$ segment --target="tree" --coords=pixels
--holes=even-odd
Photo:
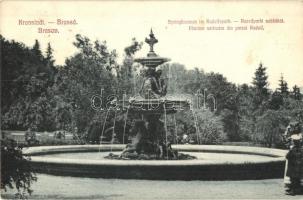
[[[274,110],[278,110],[282,105],[283,107],[284,101],[284,99],[282,94],[277,89],[276,91],[272,93],[270,98],[268,102],[268,108]]]
[[[140,88],[140,81],[138,76],[137,78],[138,70],[137,72],[138,67],[139,66],[134,64],[134,57],[135,53],[141,49],[143,43],[142,42],[138,42],[134,37],[131,44],[124,49],[124,57],[122,65],[120,65],[116,68],[117,72],[116,71],[118,82],[117,81],[118,86],[117,87],[121,89],[121,93],[124,92],[127,94],[129,94],[133,93],[134,96],[136,91],[137,92],[138,92]]]
[[[143,44],[142,42],[138,42],[135,37],[134,39],[133,37],[132,42],[132,44],[126,47],[125,47],[124,51],[126,56],[134,56],[135,53],[141,49]]]
[[[50,43],[49,42],[46,50],[46,55],[45,59],[46,65],[47,65],[55,71],[53,72],[57,72],[57,70],[55,66],[54,65],[55,60],[54,59],[53,54],[53,50]]]
[[[2,82],[1,86],[2,92],[6,94],[1,96],[1,112],[2,116],[1,121],[4,129],[13,129],[24,130],[28,128],[31,128],[35,130],[50,130],[53,123],[47,123],[48,120],[53,121],[49,119],[52,115],[52,106],[49,104],[51,97],[48,92],[53,83],[53,69],[49,66],[45,64],[43,55],[41,54],[39,41],[38,43],[37,39],[33,48],[27,48],[24,44],[13,41],[7,41],[1,36],[2,59],[3,63],[1,66],[2,74],[1,73]],[[48,125],[43,128],[46,123]]]
[[[255,109],[257,109],[264,101],[268,99],[269,95],[268,84],[268,77],[266,73],[266,66],[265,68],[261,62],[259,65],[259,66],[256,71],[253,80],[254,90],[255,88],[254,103]]]
[[[204,71],[197,69],[199,68],[195,68],[192,70],[187,70],[186,74],[186,79],[184,80],[180,80],[183,85],[183,87],[182,87],[184,91],[182,92],[186,93],[195,94],[199,89],[201,90],[208,89],[205,83],[206,78],[204,72]]]
[[[291,93],[291,97],[296,100],[301,100],[302,99],[302,95],[300,91],[300,89],[296,84],[293,88],[293,91]]]
[[[216,112],[216,115],[220,115],[222,120],[224,124],[224,132],[226,132],[229,139],[235,141],[240,140],[239,131],[239,125],[240,121],[238,113],[238,104],[237,87],[233,84],[227,81],[227,79],[221,74],[212,72],[210,73],[204,73],[204,71],[197,68],[193,70],[186,70],[184,66],[179,64],[174,63],[161,66],[161,68],[163,71],[163,76],[168,78],[168,94],[184,94],[198,95],[202,98],[197,101],[204,101],[204,94],[206,99],[205,103],[207,108]],[[212,100],[214,99],[210,97],[215,97],[215,102]],[[205,102],[201,102],[201,106]],[[215,104],[216,106],[216,110],[214,110]],[[196,97],[192,97],[196,99]]]
[[[177,128],[179,130],[178,133],[187,133],[196,143],[203,144],[219,144],[226,140],[226,134],[224,133],[222,120],[221,120],[220,116],[217,116],[209,110],[195,109],[190,111],[184,111],[176,114]]]
[[[279,81],[279,86],[278,90],[282,95],[283,97],[287,97],[289,93],[288,89],[288,85],[286,81],[285,81],[283,76],[281,73],[281,77]]]
[[[22,147],[18,146],[14,140],[9,139],[1,140],[1,189],[7,190],[7,188],[12,188],[10,189],[16,188],[17,190],[16,197],[21,198],[26,198],[28,194],[32,194],[31,185],[32,183],[37,180],[36,176],[32,169],[28,160],[29,158],[25,157],[22,153]]]
[[[88,132],[93,124],[97,121],[101,123],[105,120],[106,110],[106,97],[117,94],[117,80],[114,74],[117,67],[116,59],[117,55],[115,50],[110,51],[107,46],[106,42],[101,42],[97,40],[92,43],[89,38],[78,34],[74,43],[75,47],[77,47],[78,51],[75,55],[67,59],[64,66],[59,69],[54,87],[54,95],[61,99],[56,105],[57,110],[62,118],[67,118],[66,124],[64,126],[71,128],[74,133],[76,127],[78,132],[83,138]],[[102,92],[101,106],[97,110],[93,107],[91,98],[95,95],[101,95],[101,90]],[[66,112],[70,112],[68,116]]]
[[[43,56],[40,48],[40,44],[38,40],[36,38],[35,43],[32,49],[32,50],[36,56],[40,59],[42,59]]]
[[[46,54],[46,59],[48,62],[52,62],[53,63],[54,62],[53,57],[53,50],[49,42],[47,47]]]
[[[285,98],[283,106],[279,109],[284,112],[285,116],[292,120],[297,121],[302,124],[303,124],[303,101],[293,100],[295,99],[289,98]]]
[[[216,116],[215,114],[208,110],[204,111],[200,110],[197,110],[193,112],[196,116],[197,123],[199,144],[220,144],[224,141],[225,141],[227,137],[224,131],[224,124],[223,124],[220,116]]]
[[[250,141],[254,132],[254,118],[253,111],[254,107],[253,106],[254,88],[251,87],[246,84],[245,84],[238,86],[238,104],[239,110],[238,108],[239,122],[239,136],[242,141]]]
[[[212,95],[215,97],[217,106],[216,114],[221,116],[222,121],[224,125],[224,131],[227,135],[228,139],[232,141],[239,141],[240,137],[239,126],[240,120],[238,112],[239,112],[239,100],[237,88],[235,85],[227,81],[227,80],[223,75],[216,73],[210,72],[212,73],[206,74],[206,78],[203,87],[207,88],[207,91],[205,92],[206,98],[208,95]],[[208,102],[209,104],[212,102]]]
[[[189,93],[193,93],[191,92],[194,91],[194,88],[191,89],[188,85],[193,81],[192,77],[190,77],[191,72],[188,71],[190,70],[186,70],[185,66],[181,64],[177,63],[171,63],[167,64],[166,64],[159,66],[162,71],[162,77],[167,78],[167,82],[168,86],[167,90],[168,94],[179,94],[186,93],[187,90],[190,90]],[[197,83],[195,84],[199,84],[201,83]]]
[[[268,147],[281,147],[282,145],[282,136],[285,130],[285,129],[289,122],[289,120],[286,113],[282,111],[266,110],[264,114],[258,117],[256,123],[256,132],[254,136],[254,141],[263,144]]]

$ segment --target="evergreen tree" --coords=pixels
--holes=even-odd
[[[292,98],[296,100],[301,100],[302,99],[302,95],[300,91],[300,89],[296,84],[293,88],[293,90],[291,94]]]
[[[256,109],[269,97],[268,82],[268,77],[266,73],[266,66],[265,68],[261,62],[255,73],[255,77],[253,79],[253,83],[255,91],[254,102],[255,109]]]
[[[52,72],[54,72],[51,76],[51,77],[55,77],[54,76],[58,71],[59,70],[55,67],[54,63],[55,61],[53,55],[53,50],[50,43],[49,42],[46,50],[46,55],[45,59],[46,65],[47,66],[52,69]]]
[[[46,54],[46,59],[47,63],[53,66],[54,62],[53,54],[53,50],[49,42],[47,47]]]
[[[36,38],[35,43],[32,49],[32,50],[37,57],[41,60],[43,56],[42,55],[41,49],[40,48],[40,44],[38,40]]]
[[[289,93],[288,89],[288,85],[286,81],[284,79],[283,74],[281,74],[281,77],[279,81],[279,86],[278,91],[285,97],[287,97]]]

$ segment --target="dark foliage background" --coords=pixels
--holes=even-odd
[[[38,40],[35,41],[33,47],[28,47],[19,42],[7,40],[1,35],[2,60],[1,71],[2,89],[1,102],[1,117],[2,129],[11,130],[25,130],[29,128],[33,131],[46,131],[65,130],[77,135],[82,140],[98,142],[102,130],[108,130],[116,120],[116,133],[122,141],[121,132],[124,132],[124,125],[126,117],[125,112],[109,112],[106,117],[106,102],[115,98],[122,99],[123,94],[130,96],[137,94],[141,86],[143,69],[133,61],[135,53],[141,49],[142,43],[133,38],[125,49],[122,64],[117,63],[118,56],[115,50],[111,50],[105,41],[92,41],[83,35],[76,35],[74,45],[78,49],[77,53],[66,59],[65,64],[61,66],[54,65],[55,61],[50,43],[43,53]],[[279,87],[273,91],[269,89],[268,76],[265,67],[261,62],[252,76],[252,84],[237,85],[228,81],[222,74],[212,72],[207,73],[200,69],[187,70],[185,66],[178,63],[162,64],[163,76],[168,83],[168,93],[173,95],[192,94],[213,95],[216,99],[216,110],[212,98],[205,99],[207,107],[214,113],[210,115],[206,112],[195,112],[197,119],[207,116],[207,120],[215,119],[214,128],[222,129],[222,141],[245,141],[257,143],[272,147],[280,144],[282,131],[290,121],[295,120],[302,122],[302,95],[297,84],[290,89],[285,79],[281,76]],[[173,131],[181,136],[185,132],[184,125],[192,129],[194,119],[180,113],[176,116],[181,123],[183,127],[174,127],[178,131]],[[91,97],[96,94],[102,96],[102,101],[94,102],[98,109],[93,109]],[[127,116],[127,134],[133,118],[138,116]],[[168,125],[174,126],[174,121],[172,116]],[[279,123],[279,129],[274,125]]]

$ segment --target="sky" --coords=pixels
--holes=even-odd
[[[72,44],[75,40],[75,35],[80,34],[86,36],[92,40],[106,41],[109,48],[117,50],[121,62],[124,48],[129,45],[134,37],[139,41],[143,41],[148,35],[151,27],[159,41],[154,48],[157,54],[164,57],[169,57],[172,61],[185,65],[187,69],[199,68],[207,72],[217,72],[223,74],[228,80],[237,84],[247,83],[251,85],[253,74],[261,61],[266,68],[269,78],[270,88],[275,89],[282,73],[291,88],[295,83],[303,88],[303,1],[222,1],[132,1],[43,1],[4,1],[0,2],[0,33],[6,38],[22,42],[32,47],[36,38],[40,41],[42,50],[46,48],[49,41],[54,49],[54,56],[57,64],[64,64],[65,59],[73,55],[77,50]],[[263,23],[264,30],[189,30],[189,24],[168,24],[169,20],[179,20],[204,21],[204,23],[192,26],[230,26],[234,27],[256,25],[241,23],[241,19],[283,19],[284,23]],[[19,20],[29,21],[38,20],[44,20],[45,25],[19,25]],[[223,20],[229,19],[232,23],[228,24],[207,24],[206,19]],[[64,20],[76,20],[77,25],[56,25],[57,19]],[[39,28],[57,28],[60,33],[37,33]],[[142,49],[136,56],[140,57],[146,55],[148,51],[148,45],[144,44]]]

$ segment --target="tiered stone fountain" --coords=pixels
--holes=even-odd
[[[168,114],[175,113],[180,109],[184,110],[190,108],[189,101],[185,100],[166,98],[166,92],[167,84],[161,76],[161,70],[157,70],[157,67],[162,64],[169,61],[170,59],[158,56],[154,51],[154,46],[158,41],[151,30],[149,36],[151,36],[144,41],[151,47],[146,57],[134,59],[134,61],[139,63],[145,67],[145,74],[143,84],[140,91],[140,95],[135,98],[130,98],[127,106],[128,112],[140,113],[142,116],[142,120],[137,120],[132,130],[135,134],[131,144],[128,144],[120,156],[116,156],[112,154],[107,158],[126,159],[175,159],[173,160],[182,159],[192,159],[195,157],[184,154],[181,154],[171,148],[171,143],[167,138],[166,118]],[[159,119],[164,115],[164,123]],[[127,105],[124,102],[123,105]]]

